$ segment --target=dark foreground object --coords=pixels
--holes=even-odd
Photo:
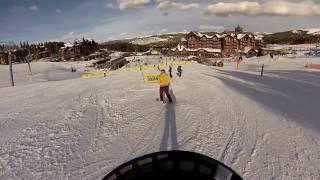
[[[162,152],[158,152],[140,157],[130,161],[122,165],[114,170],[102,179],[105,180],[190,180],[242,180],[242,178],[235,172],[231,169],[220,162],[209,157],[199,154],[193,152],[179,151],[166,151]]]

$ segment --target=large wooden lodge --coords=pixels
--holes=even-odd
[[[238,33],[232,32],[218,33],[210,35],[197,32],[191,32],[184,37],[186,38],[182,38],[181,43],[175,48],[171,49],[171,54],[178,56],[188,56],[193,55],[191,56],[208,57],[222,57],[229,56],[233,55],[237,53],[245,53],[249,49],[255,51],[264,46],[262,38],[254,35],[250,33]]]

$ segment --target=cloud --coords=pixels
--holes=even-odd
[[[167,0],[163,1],[160,1],[160,2],[157,7],[159,9],[173,9],[188,10],[196,8],[199,8],[200,6],[201,5],[197,3],[193,3],[185,4],[180,2],[176,2]]]
[[[32,11],[38,11],[39,10],[38,6],[34,5],[33,5],[28,8]]]
[[[114,9],[115,8],[117,7],[112,3],[108,3],[107,2],[106,7]]]
[[[124,13],[120,16],[115,17],[107,20],[84,31],[82,31],[83,37],[89,36],[93,38],[98,42],[103,42],[110,39],[107,37],[112,37],[112,39],[120,39],[124,38],[120,36],[122,32],[127,32],[126,38],[129,37],[137,37],[149,35],[169,33],[176,32],[180,32],[184,29],[194,29],[199,26],[198,21],[203,15],[200,11],[195,14],[187,11],[172,11],[171,14],[174,18],[170,18],[163,16],[163,12],[155,7],[150,7],[148,8],[139,9],[139,11],[132,11]],[[161,31],[161,29],[168,29],[168,32]],[[149,17],[147,18],[140,18],[142,17]]]
[[[56,13],[61,14],[62,12],[62,10],[60,9],[56,9]]]
[[[168,29],[161,29],[161,32],[168,32]]]
[[[124,32],[119,35],[121,36],[125,36],[130,35],[126,32]]]
[[[143,7],[151,2],[149,1],[151,0],[117,0],[118,6],[119,4],[119,9],[121,10],[125,10],[135,8],[139,8]]]
[[[209,5],[205,13],[205,14],[209,15],[214,14],[218,16],[243,15],[244,16],[256,16],[254,15],[263,16],[303,16],[320,15],[320,5],[315,3],[311,0],[306,0],[299,2],[290,2],[286,0],[272,0],[262,4],[258,2],[253,2],[245,1],[234,3],[225,3],[221,2],[214,4]]]
[[[61,40],[71,40],[81,36],[77,35],[73,32],[68,32],[64,34],[63,34],[61,38]]]
[[[225,29],[225,27],[223,26],[207,25],[200,25],[198,28],[198,29],[203,30],[208,30],[221,31]]]

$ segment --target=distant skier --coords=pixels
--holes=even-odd
[[[179,65],[177,68],[177,74],[180,78],[182,75],[182,67]]]
[[[72,65],[71,70],[71,72],[76,72],[76,70]]]
[[[164,102],[164,99],[163,94],[165,93],[169,101],[170,104],[172,101],[172,99],[169,93],[169,89],[170,81],[169,75],[166,73],[164,69],[162,69],[160,74],[159,77],[160,93],[160,101]]]
[[[243,61],[243,58],[241,54],[239,57],[239,62]]]
[[[272,53],[270,53],[270,58],[273,59],[273,57],[274,57]]]
[[[169,73],[171,79],[173,77],[172,72],[172,66],[170,64],[169,69]]]

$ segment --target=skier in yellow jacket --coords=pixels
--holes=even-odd
[[[160,74],[159,77],[160,93],[160,101],[164,101],[163,94],[165,93],[169,101],[170,104],[172,101],[172,99],[169,93],[170,78],[168,74],[166,73],[164,69],[162,69]]]

